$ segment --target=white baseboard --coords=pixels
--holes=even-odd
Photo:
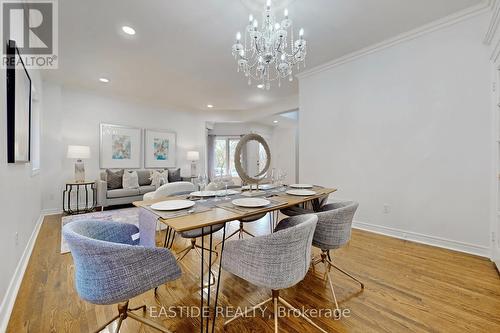
[[[47,216],[52,215],[61,214],[63,213],[62,209],[57,208],[54,208],[50,209],[43,209],[41,213],[43,216]]]
[[[17,295],[31,255],[36,240],[45,216],[45,214],[41,213],[37,221],[34,229],[28,241],[6,291],[5,296],[0,307],[0,332],[5,332],[14,306]]]
[[[354,228],[401,239],[438,247],[471,254],[483,257],[490,258],[491,253],[491,249],[488,247],[452,240],[434,236],[427,235],[409,231],[366,223],[354,220],[353,225]]]

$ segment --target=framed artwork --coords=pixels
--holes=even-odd
[[[6,71],[6,90],[7,110],[7,155],[8,163],[27,163],[30,161],[31,149],[31,124],[32,82],[15,42],[11,40],[7,42],[7,58],[9,61]]]
[[[126,169],[141,168],[141,148],[142,130],[138,128],[107,124],[100,124],[100,168],[104,169],[106,168],[113,169],[117,168],[122,169]]]
[[[144,158],[144,162],[145,168],[161,168],[176,167],[176,133],[171,131],[146,129],[145,131],[144,150],[145,153]]]

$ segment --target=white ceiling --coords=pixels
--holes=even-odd
[[[46,71],[43,78],[57,83],[99,91],[106,94],[125,96],[167,106],[177,106],[193,109],[206,109],[206,104],[214,104],[218,110],[247,110],[264,106],[296,94],[298,90],[297,80],[283,84],[281,88],[273,87],[268,92],[249,85],[241,73],[236,73],[236,64],[230,53],[236,31],[243,30],[250,12],[249,8],[265,0],[150,0],[146,1],[130,0],[59,0],[59,70]],[[279,0],[288,2],[290,17],[294,20],[295,30],[304,27],[309,49],[307,63],[309,68],[339,57],[410,30],[468,7],[481,3],[480,0]],[[121,25],[131,25],[137,32],[135,37],[124,36],[120,29]],[[107,84],[99,83],[97,78],[105,76],[112,81]]]

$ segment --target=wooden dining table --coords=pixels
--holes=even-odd
[[[272,232],[278,217],[279,210],[298,205],[302,205],[312,202],[318,202],[320,198],[329,195],[337,190],[334,188],[328,188],[319,186],[315,186],[311,189],[316,193],[314,195],[304,196],[299,196],[287,194],[286,191],[269,190],[261,197],[270,200],[271,204],[265,207],[253,208],[243,208],[232,205],[231,200],[211,199],[203,201],[204,200],[195,199],[200,206],[205,206],[205,208],[199,211],[191,209],[183,213],[175,214],[169,217],[157,212],[158,221],[159,221],[167,226],[165,241],[164,246],[171,247],[176,232],[178,233],[203,228],[208,228],[208,246],[212,249],[213,241],[213,234],[212,229],[215,225],[224,224],[222,239],[219,256],[221,263],[223,253],[226,234],[226,230],[225,223],[256,215],[266,213],[270,213],[271,232]],[[203,309],[210,309],[211,295],[212,291],[209,286],[206,303],[204,299],[204,251],[202,251],[200,283],[201,288],[200,299],[200,306],[201,319],[200,332],[214,332],[217,311],[213,311],[213,317],[210,324],[210,315],[207,315]],[[189,199],[191,195],[177,195],[179,196],[164,197],[153,200],[145,201],[138,201],[133,203],[135,206],[144,208],[155,214],[155,211],[150,206],[155,203],[170,200]],[[216,278],[217,282],[214,300],[214,308],[217,308],[220,284],[221,265],[219,264],[217,276]],[[201,237],[201,246],[205,247],[205,237]],[[212,263],[212,252],[209,251],[209,257],[208,262]]]

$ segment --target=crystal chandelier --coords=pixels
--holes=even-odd
[[[271,0],[267,0],[266,7],[262,17],[262,22],[259,28],[259,22],[254,18],[252,14],[249,15],[249,22],[245,29],[243,42],[241,33],[239,31],[236,36],[236,42],[232,47],[232,53],[237,61],[238,67],[238,72],[243,72],[248,79],[248,84],[251,85],[253,80],[262,83],[258,86],[269,90],[271,85],[271,81],[278,80],[278,86],[281,86],[281,80],[288,78],[289,81],[293,81],[293,69],[296,65],[298,71],[301,63],[305,67],[306,47],[306,41],[304,38],[304,30],[301,28],[299,32],[299,38],[294,40],[292,25],[292,21],[288,16],[288,10],[284,9],[284,18],[279,23],[271,9]]]

